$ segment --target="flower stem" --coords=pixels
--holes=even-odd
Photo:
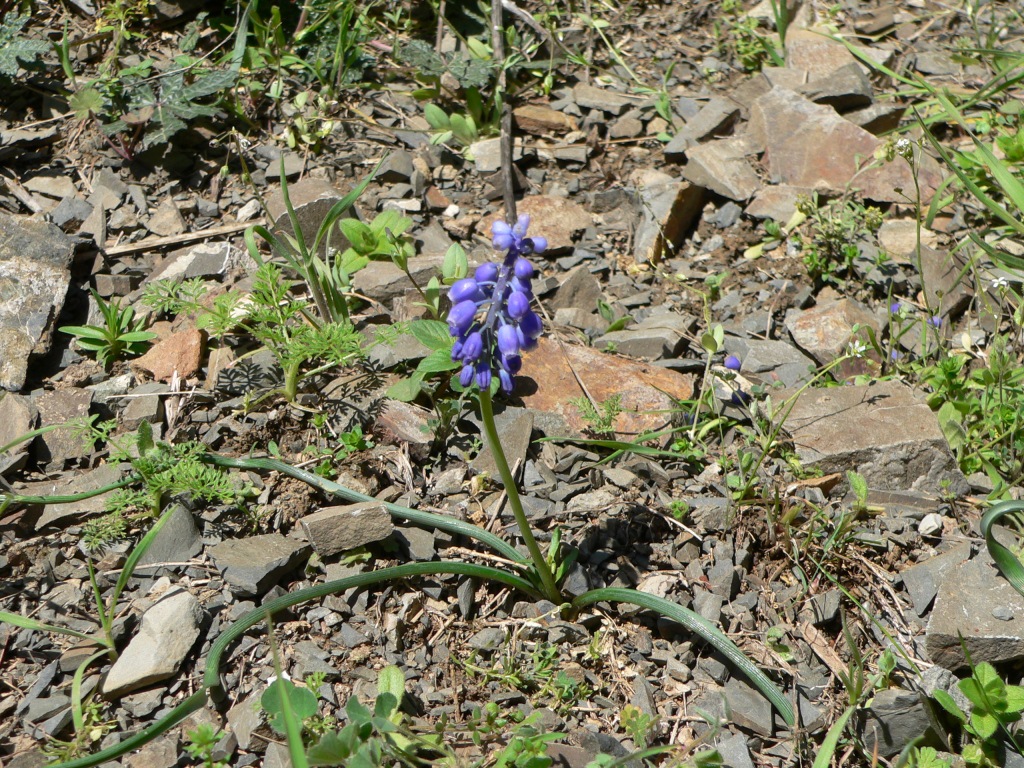
[[[494,419],[492,403],[489,389],[479,389],[480,410],[486,439],[490,447],[503,483],[510,506],[541,581],[545,597],[557,605],[562,604],[562,597],[550,568],[533,534],[523,508],[516,484],[500,442]]]

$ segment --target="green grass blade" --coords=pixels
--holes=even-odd
[[[733,663],[761,692],[771,702],[785,722],[792,727],[797,723],[791,702],[759,668],[719,629],[698,614],[666,599],[632,589],[614,588],[603,588],[589,591],[575,598],[571,605],[574,610],[602,601],[630,603],[659,613],[677,622],[709,643]]]
[[[846,710],[828,731],[824,740],[813,763],[812,768],[829,768],[840,739],[848,721],[855,710],[852,706]]]
[[[84,640],[97,643],[102,643],[102,640],[98,637],[62,627],[43,623],[23,616],[5,611],[0,611],[0,623],[5,623],[25,629],[69,635]]]
[[[112,624],[115,616],[118,599],[132,576],[139,561],[150,547],[156,537],[170,518],[177,505],[172,504],[167,507],[153,526],[134,548],[124,564],[113,591],[108,607],[108,620]]]
[[[80,735],[83,731],[85,726],[81,695],[81,688],[85,671],[97,659],[107,655],[108,650],[101,650],[91,655],[78,666],[73,677],[71,693],[71,710],[75,733]]]

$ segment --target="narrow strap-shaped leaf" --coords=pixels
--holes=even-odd
[[[246,469],[259,469],[279,472],[303,481],[332,495],[354,502],[369,502],[382,503],[392,515],[421,527],[436,528],[452,534],[467,536],[489,547],[502,556],[516,563],[525,563],[526,559],[509,543],[500,537],[475,525],[443,515],[421,511],[383,501],[328,480],[279,460],[266,458],[236,458],[210,453],[200,457],[202,461],[218,466]]]
[[[616,588],[603,588],[589,591],[575,598],[571,605],[574,610],[602,601],[630,603],[659,613],[679,623],[692,632],[700,636],[725,656],[766,696],[789,726],[795,726],[795,716],[791,702],[759,668],[720,630],[700,615],[666,599],[632,589]]]
[[[1016,500],[997,503],[982,517],[980,525],[982,535],[985,539],[987,548],[993,560],[1006,580],[1024,597],[1024,566],[1014,553],[995,539],[992,528],[998,520],[1006,515],[1024,511],[1024,501]]]
[[[219,667],[225,650],[252,627],[265,621],[268,615],[313,600],[354,588],[416,576],[450,574],[467,576],[498,582],[536,598],[540,596],[529,582],[507,572],[486,566],[457,562],[434,561],[413,563],[372,571],[310,587],[281,596],[246,614],[232,624],[215,639],[207,658],[203,680],[204,686],[183,701],[160,720],[121,742],[94,754],[57,764],[56,768],[92,768],[143,746],[169,730],[206,705],[211,697],[222,698]]]

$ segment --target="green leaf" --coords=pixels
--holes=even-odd
[[[307,760],[311,766],[341,766],[346,764],[347,759],[351,756],[353,745],[356,741],[354,737],[355,728],[350,726],[337,733],[327,732],[317,744],[309,748],[307,752]]]
[[[37,58],[50,50],[51,46],[44,41],[22,37],[21,32],[31,17],[12,14],[6,17],[0,25],[0,75],[13,77],[17,74],[20,62],[24,64],[32,64]]]
[[[63,326],[58,329],[64,333],[78,337],[80,341],[84,339],[93,339],[107,341],[109,340],[109,335],[106,329],[95,326]]]
[[[425,375],[435,373],[441,373],[462,368],[462,364],[451,359],[451,352],[444,350],[437,350],[421,360],[417,367],[416,373]]]
[[[982,740],[988,740],[998,731],[999,723],[998,719],[993,715],[976,708],[971,714],[970,720],[970,724],[976,735]]]
[[[849,469],[846,474],[851,489],[858,503],[864,504],[868,494],[868,488],[866,479],[859,473]]]
[[[18,627],[31,630],[56,633],[69,635],[81,639],[100,643],[100,638],[73,630],[53,625],[45,624],[35,620],[5,611],[0,611],[0,623],[6,623]]]
[[[954,700],[946,691],[937,688],[932,695],[935,701],[941,706],[950,714],[962,723],[967,721],[967,717]]]
[[[405,676],[401,669],[395,665],[389,665],[380,671],[378,679],[378,689],[381,694],[388,693],[394,698],[394,705],[391,711],[382,714],[388,718],[392,712],[397,710],[401,705],[405,691]]]
[[[104,102],[103,97],[97,89],[93,88],[86,88],[71,95],[68,100],[69,107],[75,114],[76,119],[83,120],[87,118],[92,114],[98,114],[102,112],[104,107]]]
[[[282,677],[274,681],[267,689],[261,697],[261,706],[270,717],[270,725],[277,733],[286,734],[286,728],[284,720],[281,699],[286,694],[293,713],[300,720],[304,720],[316,714],[318,709],[316,695],[306,688],[300,688],[289,680]]]
[[[1024,687],[1013,685],[1008,685],[1005,690],[1006,698],[1006,712],[1015,714],[1024,711]]]
[[[453,343],[448,324],[438,320],[418,319],[410,323],[410,332],[420,343],[432,350],[438,351],[442,350],[450,352]]]
[[[389,387],[386,392],[387,397],[402,402],[411,402],[417,398],[422,391],[422,376],[414,375],[415,376],[400,379]]]
[[[443,261],[441,270],[443,278],[446,282],[450,282],[464,278],[468,275],[468,259],[464,250],[461,245],[457,243],[453,243],[446,252]]]
[[[817,754],[813,763],[812,768],[828,768],[836,751],[840,739],[848,721],[854,712],[854,707],[849,707],[839,718],[828,731]]]
[[[372,718],[372,713],[354,696],[347,701],[345,709],[351,723],[361,726],[368,724]]]
[[[337,223],[340,229],[355,251],[363,256],[372,252],[377,246],[377,237],[369,226],[354,218],[343,218]]]
[[[437,131],[447,131],[451,129],[451,123],[447,114],[439,107],[433,104],[428,104],[424,106],[424,116],[431,128]]]
[[[479,139],[479,134],[476,125],[471,116],[467,115],[452,114],[450,120],[451,130],[453,134],[462,144],[467,145],[474,143]]]
[[[126,343],[135,343],[148,341],[157,338],[157,333],[146,331],[134,331],[118,336],[118,341]]]

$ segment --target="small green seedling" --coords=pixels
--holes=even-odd
[[[106,368],[124,355],[139,355],[146,351],[148,342],[158,335],[144,329],[146,322],[144,318],[135,319],[135,311],[130,307],[122,307],[117,299],[107,302],[94,290],[90,290],[103,318],[103,325],[71,326],[61,326],[59,331],[75,336],[80,347],[96,353],[97,360]]]
[[[1019,721],[1024,710],[1024,687],[1005,683],[991,664],[985,661],[973,666],[971,677],[961,680],[957,685],[973,706],[969,715],[964,713],[949,694],[941,690],[936,690],[933,695],[936,701],[960,722],[964,731],[975,739],[972,743],[964,746],[961,753],[968,765],[998,765],[994,761],[999,750],[1000,730],[1010,742],[1015,743],[1009,727]],[[1020,745],[1014,744],[1016,750]]]

